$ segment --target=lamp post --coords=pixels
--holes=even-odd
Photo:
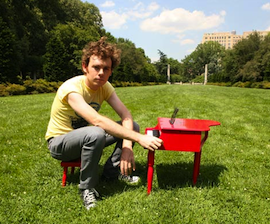
[[[170,64],[168,64],[167,69],[167,84],[171,84],[170,75]]]
[[[208,68],[208,64],[206,64],[205,67],[205,72],[204,81],[204,85],[208,84],[207,83],[207,78]]]

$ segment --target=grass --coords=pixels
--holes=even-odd
[[[142,180],[138,186],[128,186],[122,183],[108,183],[100,181],[96,189],[104,196],[98,206],[88,211],[83,207],[77,188],[79,173],[78,169],[73,176],[68,176],[68,183],[65,189],[61,187],[62,170],[60,166],[60,162],[51,158],[47,149],[44,137],[49,117],[50,107],[55,94],[46,94],[0,98],[0,145],[0,223],[139,223],[270,223],[270,157],[269,153],[270,147],[270,95],[268,90],[203,86],[162,85],[164,86],[116,88],[117,93],[133,114],[134,119],[140,124],[142,134],[146,127],[154,127],[157,122],[157,117],[169,117],[176,106],[180,109],[177,117],[182,118],[211,119],[221,122],[221,126],[212,127],[207,140],[203,148],[200,173],[196,187],[192,187],[192,178],[193,154],[186,152],[167,152],[157,151],[152,194],[147,197],[146,190],[146,165],[147,151],[136,144],[134,148],[137,168],[136,172],[141,176]],[[100,173],[107,158],[112,151],[114,147],[105,148],[100,164]],[[119,119],[105,103],[100,112],[114,119]]]

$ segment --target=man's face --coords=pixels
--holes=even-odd
[[[84,65],[82,66],[86,76],[86,85],[93,90],[97,90],[97,89],[105,84],[108,80],[112,72],[112,63],[111,58],[101,59],[100,57],[93,55],[90,58],[90,60],[88,66]]]

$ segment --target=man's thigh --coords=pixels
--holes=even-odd
[[[83,145],[86,143],[87,139],[91,138],[91,136],[96,136],[98,132],[100,135],[105,135],[105,131],[100,128],[93,126],[88,126],[82,128],[76,129],[64,135],[58,136],[52,139],[49,144],[49,147],[52,157],[63,161],[67,161],[77,159],[81,157],[81,153]]]

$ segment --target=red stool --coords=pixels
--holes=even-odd
[[[62,186],[66,186],[66,180],[68,171],[68,167],[71,167],[71,174],[74,174],[75,167],[81,167],[81,160],[79,159],[75,160],[66,162],[63,161],[62,160],[61,165],[64,169],[63,170],[62,185]]]

